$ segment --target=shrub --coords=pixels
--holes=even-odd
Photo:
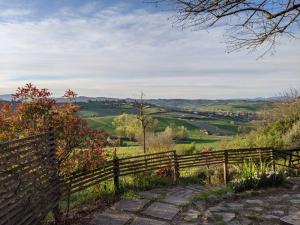
[[[148,190],[157,187],[162,186],[166,186],[172,184],[171,178],[170,180],[169,177],[167,177],[157,176],[151,172],[143,172],[145,173],[140,173],[133,175],[132,176],[132,182],[129,183],[131,184],[127,184],[127,188],[133,188],[136,190]]]
[[[177,145],[176,148],[176,152],[179,154],[192,154],[198,152],[196,147],[196,143],[195,142],[191,142],[193,143],[182,145]]]
[[[271,187],[275,187],[280,186],[284,184],[286,180],[285,175],[282,173],[278,173],[273,172],[269,173],[266,173],[259,176],[247,177],[248,178],[243,177],[240,179],[236,180],[232,183],[232,187],[235,193],[236,192],[241,192],[247,190],[253,189],[257,189]]]
[[[63,105],[54,100],[50,91],[46,89],[37,87],[30,83],[23,87],[19,87],[13,96],[14,104],[5,104],[0,107],[0,142],[15,139],[27,137],[45,132],[52,126],[55,130],[56,152],[62,163],[60,163],[60,174],[67,175],[77,170],[89,169],[93,169],[101,165],[106,158],[104,148],[107,143],[107,135],[104,131],[94,129],[88,125],[86,121],[78,116],[79,106],[75,104],[75,98],[77,94],[70,90],[66,91],[63,97],[66,101]]]
[[[146,140],[146,144],[149,153],[153,153],[165,151],[169,151],[174,149],[174,142],[171,137],[163,133],[153,134],[155,133],[148,133],[147,136]],[[142,143],[142,140],[141,141]]]
[[[188,137],[188,131],[186,127],[182,126],[176,126],[173,124],[169,125],[171,126],[167,126],[164,132],[167,135],[172,137],[172,139],[179,140],[186,140]]]
[[[173,168],[169,165],[170,166],[164,166],[160,167],[160,168],[157,172],[156,170],[156,174],[157,176],[166,177],[172,177],[173,173]]]
[[[290,130],[286,133],[284,137],[286,144],[292,147],[299,147],[300,145],[300,121],[299,121],[295,123]]]

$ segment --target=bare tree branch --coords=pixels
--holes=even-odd
[[[280,38],[285,37],[299,37],[299,30],[300,0],[211,0],[159,0],[154,2],[158,4],[161,2],[168,2],[174,5],[177,11],[177,22],[184,27],[198,27],[204,29],[215,26],[217,24],[230,27],[226,33],[226,40],[229,52],[244,48],[251,50],[255,50],[259,47],[264,47],[267,52],[274,49]]]

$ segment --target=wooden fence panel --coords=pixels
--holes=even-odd
[[[12,224],[16,225],[27,224],[41,224],[47,214],[58,201],[59,197],[57,192],[59,183],[53,181],[57,176],[57,166],[55,162],[55,146],[53,136],[53,132],[50,131],[45,133],[31,137],[26,138],[0,144],[0,225]]]

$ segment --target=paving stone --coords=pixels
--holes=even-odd
[[[189,222],[197,220],[200,214],[200,212],[192,209],[189,209],[188,211],[184,213],[184,218],[183,218],[184,220]]]
[[[285,212],[284,214],[284,211],[280,210],[275,210],[271,211],[272,216],[273,215],[280,216],[284,216]]]
[[[142,212],[142,214],[150,216],[157,218],[169,220],[172,220],[176,215],[179,211],[179,208],[173,205],[167,204],[166,203],[154,202],[147,208]]]
[[[282,223],[282,224],[287,225],[300,225],[300,210],[299,212],[293,215],[289,215],[284,217],[280,219]]]
[[[287,207],[286,205],[279,205],[275,204],[277,205],[272,205],[272,207],[273,209],[282,210],[284,211]]]
[[[285,194],[281,196],[281,199],[284,200],[290,199],[292,197],[288,194]]]
[[[279,220],[280,218],[280,217],[273,215],[263,215],[262,218],[266,220]]]
[[[143,191],[138,193],[141,197],[148,199],[157,199],[161,197],[163,195],[153,191]]]
[[[136,217],[132,223],[130,224],[133,225],[170,225],[170,224],[164,221],[160,221],[152,219],[139,217]]]
[[[200,211],[204,211],[206,207],[206,205],[205,201],[201,200],[199,201],[194,202],[194,203],[196,206]]]
[[[224,206],[221,204],[214,206],[209,208],[210,211],[213,212],[225,212],[229,210],[229,208]]]
[[[293,198],[297,198],[300,199],[300,194],[296,194],[292,195]]]
[[[293,185],[292,189],[293,191],[299,189],[299,186],[297,185]]]
[[[263,210],[263,208],[261,207],[252,207],[248,208],[248,210],[256,212],[262,212]]]
[[[207,201],[211,203],[215,203],[219,201],[219,198],[217,196],[213,195],[209,195],[207,198]]]
[[[112,208],[116,210],[126,211],[133,212],[137,212],[143,209],[143,208],[146,204],[150,202],[149,200],[143,199],[137,199],[133,200],[122,200],[114,204]]]
[[[112,210],[106,210],[106,211],[100,214],[97,214],[93,220],[91,222],[92,225],[123,225],[127,223],[132,217],[132,216],[127,214]]]
[[[231,221],[236,217],[235,213],[229,213],[225,212],[227,213],[214,213],[214,215],[220,216],[225,223],[227,223]]]
[[[297,213],[298,213],[299,209],[299,208],[293,206],[289,208],[288,213],[289,215],[293,215]]]
[[[242,218],[239,218],[239,220],[241,224],[242,225],[248,225],[252,224],[252,221],[249,219],[244,217],[240,217]]]
[[[234,221],[230,221],[229,223],[226,223],[226,225],[245,225],[241,223],[237,220],[232,220]]]
[[[259,205],[261,206],[265,203],[261,200],[257,199],[250,199],[245,201],[247,202],[245,203],[252,205]]]
[[[223,197],[223,199],[233,199],[235,196],[235,194],[230,192],[227,192]]]
[[[238,210],[242,210],[244,206],[243,204],[237,203],[227,203],[226,206],[227,206],[233,210],[237,211]]]
[[[290,200],[291,203],[296,204],[300,204],[300,199],[294,199]]]
[[[188,188],[192,190],[197,191],[199,192],[204,190],[205,189],[203,185],[197,184],[193,184],[191,185],[187,185],[186,188]]]
[[[175,224],[178,225],[198,225],[198,223],[193,223],[187,222],[189,223],[185,222],[179,222]]]
[[[162,201],[167,203],[179,205],[183,205],[189,203],[189,200],[195,195],[199,193],[198,191],[193,190],[180,187],[176,188],[174,188],[169,191],[166,195],[164,199]]]

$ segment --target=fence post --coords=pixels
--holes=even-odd
[[[52,185],[53,183],[59,186],[57,188],[55,191],[56,196],[58,196],[58,198],[56,199],[59,199],[60,195],[59,173],[58,160],[56,155],[55,136],[53,127],[50,127],[48,131],[48,140],[49,146],[48,144],[49,152],[49,157],[51,169],[54,171],[52,178],[51,176],[52,181]],[[55,224],[59,224],[61,222],[62,214],[59,207],[59,201],[57,200],[57,201],[55,205],[52,210],[54,216]]]
[[[228,150],[224,150],[224,162],[223,166],[224,170],[224,181],[225,185],[227,185],[229,180],[228,179]]]
[[[175,184],[178,180],[180,175],[179,168],[178,158],[176,152],[177,151],[173,151],[174,166],[173,171],[173,181]]]
[[[116,154],[116,150],[115,148],[113,160],[113,164],[114,180],[114,185],[115,195],[119,195],[120,194],[119,181],[119,176],[120,172],[119,165],[119,160]]]
[[[271,149],[271,157],[272,169],[274,173],[276,170],[275,162],[274,155],[274,149]]]
[[[289,170],[288,173],[290,177],[292,173],[292,154],[293,154],[292,150],[288,151],[290,152],[289,159],[289,167],[288,165]]]

